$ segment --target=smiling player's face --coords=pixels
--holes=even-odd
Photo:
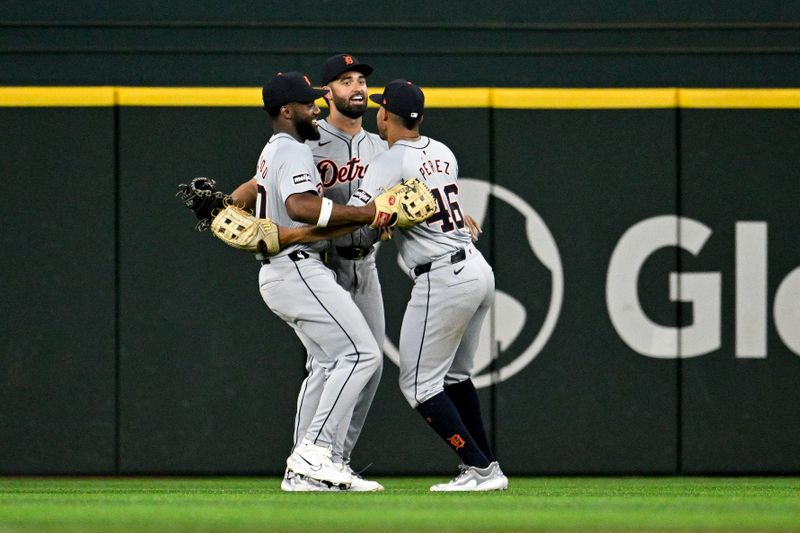
[[[328,86],[331,91],[332,103],[338,112],[352,119],[360,118],[365,112],[367,108],[367,83],[364,75],[354,71],[344,72],[338,79],[331,82]]]
[[[316,120],[320,113],[320,108],[313,102],[308,103],[294,103],[290,104],[293,110],[292,122],[299,136],[304,140],[320,140],[320,135]]]

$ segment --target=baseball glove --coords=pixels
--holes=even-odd
[[[238,249],[253,253],[261,253],[267,255],[271,255],[280,251],[279,233],[278,226],[269,219],[260,219],[255,217],[248,212],[234,205],[226,205],[212,220],[210,224],[212,233],[226,244]]]
[[[196,230],[201,231],[207,229],[210,225],[212,218],[232,200],[230,196],[215,189],[215,180],[205,177],[197,177],[187,184],[180,184],[176,195],[184,204],[188,208],[193,211],[198,219]]]
[[[379,227],[408,228],[431,217],[436,212],[437,206],[436,201],[428,187],[422,181],[412,178],[396,185],[374,198],[374,203],[376,212],[371,227]]]

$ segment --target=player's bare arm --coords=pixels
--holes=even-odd
[[[359,226],[372,223],[375,217],[375,206],[371,203],[360,207],[333,203],[329,201],[329,213],[325,213],[324,200],[315,194],[310,192],[299,194],[293,194],[288,197],[285,202],[288,214],[294,220],[305,223],[318,225],[324,227],[338,227],[344,225],[354,225]],[[323,218],[328,215],[327,221],[321,219],[321,214]]]
[[[255,208],[257,196],[257,182],[255,178],[253,178],[243,183],[232,192],[231,197],[233,198],[233,202],[244,209],[252,211]]]
[[[341,225],[331,224],[327,227],[307,226],[308,227],[291,228],[279,226],[281,248],[300,243],[311,243],[335,238],[350,233],[361,226],[361,222]],[[250,211],[254,209],[257,196],[257,182],[254,178],[241,184],[231,195],[234,204]]]
[[[362,226],[360,224],[352,224],[335,227],[320,227],[311,225],[291,228],[287,227],[279,226],[279,239],[281,250],[295,244],[308,244],[320,241],[329,240],[348,234]]]

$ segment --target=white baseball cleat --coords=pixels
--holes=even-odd
[[[473,466],[460,465],[461,473],[448,483],[433,485],[429,490],[436,492],[440,491],[444,492],[449,491],[485,491],[506,490],[508,487],[508,480],[500,468],[499,463],[495,461],[485,468],[481,469]]]
[[[306,477],[336,485],[350,486],[352,482],[352,477],[349,472],[342,470],[331,461],[331,449],[313,444],[308,439],[304,439],[287,459],[287,469],[296,474],[300,474]]]
[[[281,484],[282,491],[289,492],[337,492],[341,490],[338,486],[332,484],[303,476],[295,473],[287,469]]]
[[[352,470],[349,464],[339,463],[334,463],[344,471],[350,473],[352,480],[350,487],[346,490],[354,492],[377,492],[384,491],[384,487],[376,481],[364,479],[361,475]]]
[[[495,470],[495,476],[500,482],[501,488],[497,490],[507,490],[509,485],[508,479],[505,475],[501,469],[498,461],[495,461],[490,464],[490,466],[494,466]]]

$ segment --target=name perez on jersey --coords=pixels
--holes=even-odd
[[[337,182],[342,183],[347,183],[357,179],[359,180],[363,178],[369,165],[362,165],[359,157],[353,157],[347,163],[340,167],[333,161],[329,159],[324,159],[318,162],[317,165],[323,187],[328,188],[334,186]]]
[[[437,159],[433,160],[428,160],[422,163],[419,169],[420,174],[424,177],[429,177],[436,173],[450,175],[449,168],[450,170],[450,162]]]

